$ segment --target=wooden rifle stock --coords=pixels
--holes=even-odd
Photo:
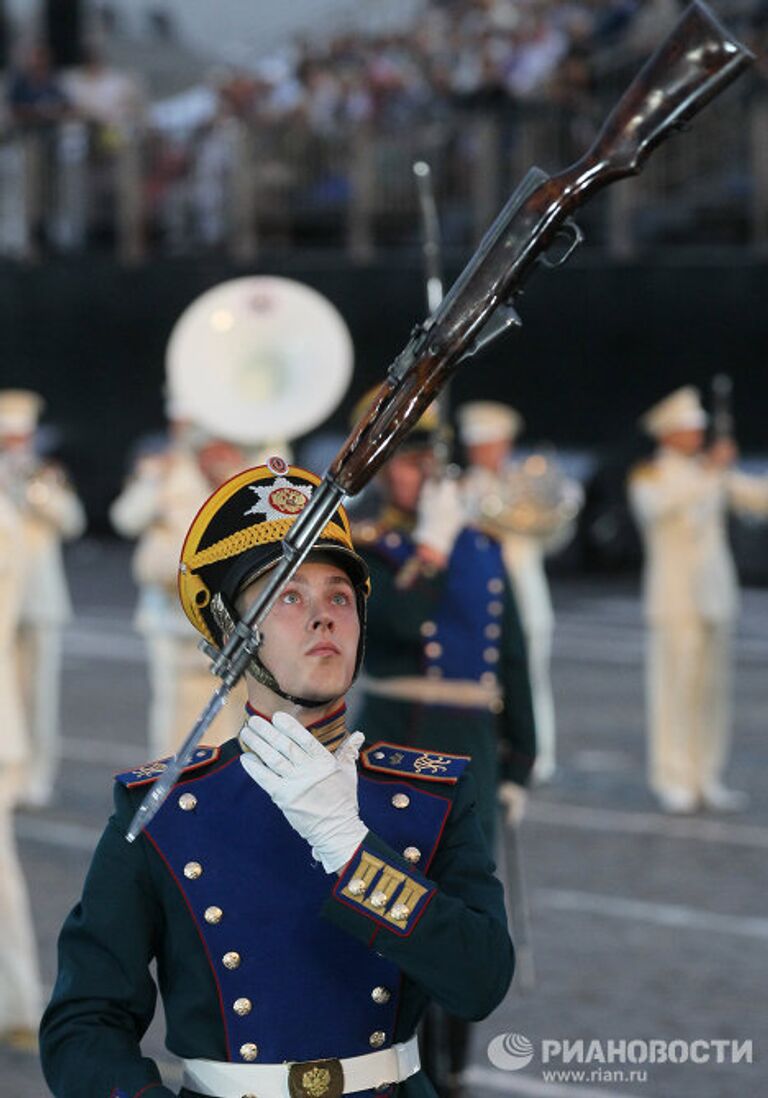
[[[671,33],[643,68],[609,116],[591,149],[571,167],[552,177],[533,167],[483,238],[479,248],[434,314],[415,330],[409,343],[392,365],[369,410],[359,422],[326,474],[346,495],[355,495],[365,486],[439,392],[461,361],[498,333],[487,329],[493,313],[509,309],[504,319],[514,323],[512,303],[537,263],[553,264],[545,257],[560,234],[571,238],[561,262],[565,261],[581,237],[570,216],[587,198],[613,181],[638,173],[649,154],[675,129],[679,129],[755,60],[752,54],[726,31],[705,5],[696,0],[683,14]]]

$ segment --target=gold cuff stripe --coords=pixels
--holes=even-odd
[[[409,933],[420,914],[419,907],[422,900],[429,892],[429,881],[425,884],[363,848],[356,866],[349,874],[347,882],[340,895],[355,905],[361,912],[382,919],[401,932]]]

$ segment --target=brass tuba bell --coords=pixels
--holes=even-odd
[[[319,292],[297,281],[277,276],[249,276],[220,283],[193,301],[174,326],[166,352],[168,399],[183,406],[190,420],[215,437],[248,447],[258,446],[264,452],[271,452],[317,426],[330,416],[344,396],[351,379],[353,363],[353,344],[348,328],[337,309]]]

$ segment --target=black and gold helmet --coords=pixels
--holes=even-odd
[[[276,564],[282,556],[282,541],[320,483],[320,478],[308,471],[288,464],[280,457],[271,457],[266,464],[245,470],[221,485],[202,506],[189,529],[182,549],[178,582],[181,605],[188,619],[209,642],[220,648],[239,617],[236,604],[239,593]],[[340,505],[310,553],[329,557],[348,574],[355,590],[361,635],[355,674],[359,669],[362,658],[366,600],[369,589],[368,571],[363,559],[355,552],[346,511]],[[274,689],[274,680],[260,678]]]

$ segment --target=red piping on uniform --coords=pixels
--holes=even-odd
[[[319,730],[346,712],[347,707],[345,702],[341,702],[339,706],[324,718],[307,726],[307,731]],[[257,710],[248,699],[245,704],[246,711],[251,715],[256,715],[269,722],[271,718]]]
[[[151,843],[167,869],[178,888],[187,907],[199,936],[212,973],[217,991],[223,1026],[228,1060],[232,1062],[231,1050],[222,990],[219,981],[208,946],[190,902],[176,874],[155,840],[146,829],[144,833]]]
[[[196,775],[188,779],[181,779],[172,788],[172,790],[183,790],[189,785],[202,781],[219,774],[241,758],[241,755],[235,755],[217,768],[216,770],[209,773]]]
[[[449,802],[448,806],[439,831],[438,835],[427,860],[425,863],[423,871],[425,875],[432,863],[435,856],[453,806],[453,802]]]

